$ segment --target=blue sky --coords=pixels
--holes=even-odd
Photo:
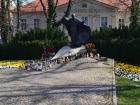
[[[34,0],[25,0],[26,2],[24,4],[32,2]],[[14,2],[12,3],[14,7],[16,2],[16,0],[14,0],[15,2],[14,4]]]
[[[27,0],[28,2],[32,2],[34,0]]]

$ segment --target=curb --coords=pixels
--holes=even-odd
[[[113,105],[117,105],[117,100],[116,87],[115,74],[114,70],[115,64],[114,58],[113,60],[113,68],[112,81],[113,79],[112,83],[112,87],[113,95],[112,93],[113,97]]]

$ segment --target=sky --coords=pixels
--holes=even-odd
[[[32,2],[34,0],[27,0],[28,2]]]
[[[33,0],[23,0],[26,1],[24,4],[26,4],[32,2]],[[13,1],[12,3],[15,8],[15,3]],[[16,2],[16,0],[11,0],[14,1]],[[22,1],[24,1],[22,0],[20,0]]]

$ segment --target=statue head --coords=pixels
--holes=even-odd
[[[75,19],[75,13],[74,13],[71,15],[72,19]]]
[[[75,17],[75,14],[73,14],[70,16],[72,17],[67,20],[66,18],[63,19],[62,24],[65,25],[69,35],[71,38],[71,47],[77,47],[82,45],[86,43],[89,39],[91,34],[91,30],[89,26],[84,25],[84,22],[79,19]]]

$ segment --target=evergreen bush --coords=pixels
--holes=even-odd
[[[127,27],[123,27],[118,29],[116,28],[113,29],[109,28],[101,29],[100,31],[98,30],[93,31],[92,35],[92,39],[95,44],[97,49],[100,54],[107,57],[114,58],[117,60],[125,61],[126,62],[136,64],[140,64],[139,60],[140,56],[140,28],[139,28],[132,30]]]
[[[43,47],[45,46],[47,48],[55,48],[57,50],[68,43],[68,39],[67,38],[64,34],[64,33],[59,30],[53,29],[54,30],[37,29],[32,30],[25,32],[27,33],[19,32],[18,32],[11,42],[6,44],[1,44],[0,47],[0,60],[7,60],[14,59],[12,60],[23,59],[40,59],[43,52]]]

